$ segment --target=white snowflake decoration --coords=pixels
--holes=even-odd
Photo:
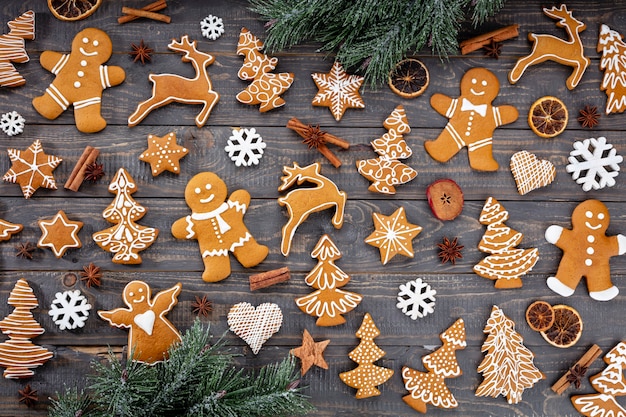
[[[266,144],[260,135],[256,131],[254,127],[250,129],[233,129],[232,134],[229,139],[225,148],[225,150],[236,166],[245,166],[258,165],[266,147]]]
[[[216,16],[210,15],[203,19],[200,23],[201,28],[201,32],[203,36],[211,40],[215,40],[219,38],[224,32],[224,25],[222,19]]]
[[[435,300],[436,291],[431,288],[429,284],[423,282],[421,278],[410,281],[399,286],[400,290],[397,297],[398,302],[396,306],[405,314],[414,320],[425,317],[426,315],[434,312]]]
[[[582,184],[582,190],[587,191],[593,189],[597,190],[606,187],[611,187],[615,185],[615,178],[619,173],[620,168],[619,165],[623,160],[622,156],[616,154],[616,151],[611,144],[607,144],[605,136],[597,138],[591,138],[574,142],[574,150],[570,152],[569,163],[566,167],[566,171],[572,174],[572,178],[579,184]]]
[[[25,120],[20,114],[14,111],[7,113],[3,114],[0,118],[0,128],[9,136],[13,136],[22,133],[25,125]]]
[[[79,290],[69,290],[62,293],[58,291],[50,307],[49,314],[61,330],[69,329],[71,330],[79,327],[83,327],[85,322],[88,318],[91,305],[87,303],[87,299],[83,296]]]

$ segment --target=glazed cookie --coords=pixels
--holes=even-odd
[[[66,54],[50,51],[45,51],[41,54],[40,62],[43,67],[53,73],[57,77],[46,90],[44,95],[34,98],[32,103],[36,110],[47,119],[53,120],[60,116],[69,106],[73,104],[76,127],[80,131],[86,133],[92,133],[100,131],[106,127],[106,121],[101,115],[101,104],[103,89],[121,84],[125,79],[125,72],[121,67],[104,65],[112,55],[112,41],[104,31],[94,28],[87,28],[78,33],[73,39],[70,53]]]
[[[465,73],[460,82],[461,94],[458,98],[453,98],[437,93],[432,96],[430,102],[432,107],[440,114],[448,118],[449,122],[436,140],[425,142],[425,149],[432,158],[440,162],[446,162],[459,152],[462,148],[467,146],[470,165],[472,169],[483,171],[494,171],[498,170],[498,164],[492,155],[492,140],[495,129],[500,126],[514,122],[518,117],[518,110],[511,105],[493,106],[492,102],[496,99],[499,91],[499,82],[497,77],[490,71],[484,68],[472,68]]]
[[[24,85],[27,81],[17,71],[12,63],[24,63],[30,61],[25,48],[25,40],[35,40],[35,14],[32,10],[24,13],[20,16],[7,24],[10,30],[9,34],[0,36],[0,87],[15,87]]]
[[[192,212],[191,215],[178,219],[170,228],[174,238],[191,240],[195,238],[198,242],[205,269],[202,275],[203,280],[209,282],[216,282],[227,278],[231,272],[229,253],[232,253],[242,266],[248,268],[258,265],[267,257],[269,250],[266,246],[259,244],[250,233],[243,219],[250,202],[250,194],[245,190],[236,190],[227,198],[228,194],[227,187],[223,180],[211,172],[203,172],[194,176],[188,183],[185,189],[185,200]]]
[[[603,91],[608,95],[605,110],[606,115],[613,113],[622,113],[626,108],[626,67],[624,64],[626,57],[626,45],[621,34],[614,30],[611,30],[606,24],[602,24],[598,40],[597,51],[603,53],[600,62],[600,69],[604,71],[604,75],[599,89]]]
[[[178,302],[177,298],[181,291],[182,286],[179,282],[173,287],[158,293],[152,299],[150,286],[142,281],[130,281],[123,290],[123,299],[128,308],[119,308],[108,311],[98,311],[98,315],[104,320],[116,327],[129,329],[128,342],[128,358],[149,364],[153,364],[167,359],[170,347],[181,340],[179,332],[165,316]]]
[[[57,166],[62,162],[61,158],[54,156],[45,154],[42,146],[40,140],[35,140],[28,149],[23,151],[15,149],[8,149],[7,152],[12,163],[11,167],[3,177],[4,182],[5,181],[19,184],[26,199],[30,198],[36,190],[42,187],[55,190],[57,188],[53,173]]]
[[[563,253],[556,275],[547,279],[547,284],[550,289],[562,296],[567,297],[573,294],[580,280],[585,276],[590,297],[599,301],[607,301],[616,297],[620,291],[612,283],[610,273],[609,258],[626,253],[626,235],[609,236],[605,234],[610,222],[610,216],[607,207],[599,200],[587,200],[577,205],[572,214],[572,229],[566,229],[561,226],[555,225],[549,226],[545,233],[546,240],[560,248]]]
[[[514,153],[510,160],[510,168],[514,178],[519,194],[524,195],[531,191],[548,185],[553,182],[556,176],[556,170],[553,164],[547,160],[540,160],[533,154],[525,150]]]
[[[365,104],[359,93],[359,90],[364,81],[363,77],[355,75],[350,75],[346,73],[343,67],[339,62],[335,61],[329,73],[313,73],[311,75],[319,91],[312,101],[312,106],[320,106],[329,108],[335,120],[339,121],[347,108],[364,108]]]
[[[60,210],[51,220],[42,220],[38,221],[42,234],[37,246],[41,248],[49,247],[53,252],[57,258],[62,258],[68,248],[82,248],[82,243],[77,234],[83,226],[83,222],[69,220],[64,211]]]
[[[4,241],[8,240],[15,234],[19,233],[23,228],[23,224],[17,224],[11,223],[0,218],[0,241]]]
[[[150,164],[153,177],[157,176],[166,170],[175,174],[180,174],[180,159],[187,155],[189,151],[176,143],[176,134],[171,132],[163,137],[152,135],[148,135],[148,148],[139,157],[140,160]]]
[[[400,254],[410,258],[414,256],[412,241],[422,230],[421,226],[409,223],[406,216],[404,207],[399,207],[391,216],[386,216],[379,213],[373,213],[373,217],[374,225],[376,230],[365,239],[365,243],[375,247],[379,248],[380,252],[381,261],[383,265],[387,264],[396,254]]]
[[[230,330],[244,340],[250,347],[255,355],[259,352],[263,344],[274,334],[279,331],[283,321],[283,315],[279,305],[272,303],[263,303],[255,307],[249,303],[244,302],[233,305],[228,313],[227,320]]]

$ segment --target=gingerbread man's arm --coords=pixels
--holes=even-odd
[[[178,239],[190,239],[196,236],[194,231],[189,229],[189,224],[188,220],[189,216],[186,216],[175,221],[171,228],[171,232],[174,237]]]
[[[127,328],[131,327],[133,323],[134,315],[132,311],[128,309],[124,308],[119,308],[109,311],[98,311],[98,315],[104,320],[108,322],[112,325],[116,327],[120,327]]]
[[[122,67],[116,66],[101,66],[101,76],[103,79],[103,85],[106,85],[107,87],[114,86],[121,84],[125,79],[125,72]]]
[[[555,225],[551,225],[546,229],[545,236],[546,241],[553,244],[562,249],[563,243],[567,242],[571,239],[571,235],[572,231],[568,229],[566,229],[561,226]]]
[[[53,51],[44,51],[40,57],[40,63],[42,67],[51,72],[57,74],[65,64],[69,58],[69,55]],[[58,68],[54,68],[58,65],[61,66]]]
[[[249,193],[245,190],[235,190],[231,195],[229,199],[229,205],[237,207],[237,205],[241,208],[237,210],[245,212],[250,203],[251,197]]]
[[[440,114],[449,118],[452,115],[448,114],[451,110],[451,106],[454,102],[458,102],[458,99],[454,99],[445,95],[438,93],[431,96],[430,102],[431,106]],[[452,113],[454,110],[452,108]]]
[[[170,311],[178,302],[177,298],[180,293],[182,289],[182,283],[177,283],[176,285],[169,289],[161,291],[154,296],[152,303],[152,308],[162,316],[166,313]]]
[[[515,107],[508,105],[501,105],[503,106],[494,107],[495,113],[500,115],[496,119],[497,125],[499,126],[512,123],[516,121],[519,115],[518,111]]]
[[[625,252],[626,254],[626,236],[622,235],[623,234],[618,234],[616,237],[618,244],[618,255],[623,255]]]

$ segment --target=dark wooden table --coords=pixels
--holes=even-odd
[[[605,23],[619,31],[626,32],[626,2],[574,1],[567,5],[588,27],[582,34],[586,54],[592,61],[578,87],[571,92],[564,86],[571,69],[550,62],[530,68],[517,85],[510,85],[506,78],[516,59],[530,52],[527,32],[566,34],[541,12],[543,1],[509,2],[504,10],[481,29],[465,31],[467,36],[514,23],[520,24],[520,37],[504,43],[500,59],[485,58],[480,51],[443,62],[426,51],[420,57],[430,70],[431,80],[426,94],[414,100],[402,100],[386,87],[362,90],[365,110],[349,109],[338,123],[326,108],[310,106],[317,90],[309,74],[328,71],[332,63],[312,45],[295,47],[279,55],[278,71],[295,72],[295,83],[285,95],[286,106],[264,114],[235,100],[235,95],[248,84],[236,78],[242,60],[235,52],[241,26],[264,39],[263,21],[247,9],[247,1],[168,1],[169,25],[144,19],[118,26],[122,1],[106,1],[94,15],[75,24],[55,20],[42,1],[2,1],[0,20],[5,23],[30,8],[36,12],[36,40],[26,42],[31,61],[18,67],[28,82],[23,88],[0,88],[0,113],[16,110],[28,121],[23,134],[11,138],[0,133],[0,174],[10,169],[6,148],[24,149],[39,138],[47,152],[65,159],[54,174],[60,186],[56,191],[41,189],[27,201],[17,185],[0,182],[0,218],[24,224],[24,231],[0,245],[0,318],[13,311],[5,300],[19,277],[28,279],[41,305],[33,312],[47,332],[34,340],[54,352],[54,357],[26,381],[0,379],[0,416],[45,415],[48,397],[67,386],[83,386],[91,361],[104,357],[108,346],[120,352],[128,334],[98,319],[94,311],[122,306],[121,291],[133,279],[145,280],[156,291],[182,281],[184,290],[169,317],[182,332],[193,322],[192,300],[207,293],[215,308],[206,321],[215,336],[227,330],[226,313],[238,301],[278,303],[286,317],[281,329],[255,357],[234,334],[226,337],[235,350],[244,354],[240,365],[252,367],[282,359],[292,348],[300,345],[303,330],[308,329],[316,340],[331,339],[325,355],[330,369],[313,368],[303,379],[318,416],[405,416],[417,414],[400,400],[405,392],[399,371],[404,364],[422,370],[421,357],[440,345],[439,334],[461,316],[465,320],[468,346],[457,354],[464,375],[446,380],[460,407],[452,412],[429,407],[430,415],[577,416],[569,400],[573,388],[559,397],[549,387],[595,342],[606,351],[624,338],[626,258],[612,259],[612,278],[623,294],[608,303],[592,301],[582,282],[572,297],[565,299],[549,290],[544,281],[555,272],[562,252],[544,239],[544,231],[551,223],[569,227],[572,209],[588,197],[605,201],[612,215],[609,234],[626,233],[626,186],[622,174],[613,188],[585,193],[564,170],[573,141],[604,135],[622,154],[626,152],[626,118],[622,115],[603,116],[594,131],[583,130],[575,118],[586,103],[604,109],[606,95],[598,89],[602,75],[596,46],[600,24]],[[169,230],[173,221],[189,213],[182,194],[187,181],[200,171],[213,171],[223,178],[231,191],[247,188],[253,197],[246,221],[254,237],[271,248],[268,258],[250,271],[233,261],[232,277],[213,285],[201,281],[202,264],[196,242],[175,240]],[[107,30],[115,47],[109,64],[122,66],[128,75],[124,83],[103,93],[103,114],[110,125],[98,134],[82,134],[75,129],[72,110],[53,121],[44,120],[31,106],[31,99],[41,94],[54,77],[38,64],[43,50],[67,51],[74,35],[85,26]],[[469,169],[465,150],[444,165],[433,161],[423,149],[423,141],[437,137],[447,121],[429,106],[429,97],[436,92],[458,97],[460,78],[468,68],[483,66],[496,73],[502,86],[496,104],[513,104],[520,112],[519,120],[494,132],[494,149],[501,169],[490,174]],[[494,303],[513,319],[546,377],[523,395],[523,402],[510,406],[504,398],[478,398],[473,393],[483,377],[475,371],[482,358],[483,328]],[[208,72],[221,98],[203,129],[193,123],[198,106],[171,105],[151,113],[137,128],[127,128],[127,117],[151,92],[147,74],[166,72],[192,76],[192,67],[166,48],[171,39],[186,34],[198,41],[198,48],[216,56]],[[295,161],[302,165],[320,161],[323,173],[349,194],[345,222],[339,231],[330,226],[330,212],[315,214],[297,230],[289,258],[280,255],[280,229],[287,219],[285,210],[276,203],[282,167]],[[520,290],[495,290],[492,282],[475,275],[471,267],[485,256],[476,247],[485,229],[477,220],[486,197],[495,196],[511,214],[507,225],[525,234],[520,248],[538,247],[540,259]],[[142,254],[142,265],[119,266],[90,239],[93,232],[109,227],[101,215],[114,196],[106,190],[113,173],[124,166],[139,184],[134,198],[149,211],[139,223],[160,228],[158,240]],[[328,233],[344,255],[336,264],[353,277],[346,290],[362,293],[364,302],[346,316],[347,324],[330,328],[315,327],[315,319],[300,312],[293,299],[312,292],[303,279],[316,263],[309,254],[323,233]],[[399,104],[404,105],[412,131],[406,138],[415,153],[406,162],[420,173],[391,197],[368,192],[368,182],[356,172],[354,161],[374,157],[368,142],[383,134],[382,121]],[[395,375],[381,387],[382,395],[364,400],[353,399],[355,391],[342,383],[337,375],[356,366],[347,355],[360,341],[353,335],[368,311],[382,332],[375,342],[387,352],[379,364],[394,369]],[[104,269],[102,286],[97,288],[76,284],[95,308],[84,329],[60,332],[47,313],[56,292],[66,290],[63,277],[79,271],[91,261]],[[564,350],[550,346],[525,323],[524,311],[536,299],[575,306],[584,318],[584,332],[577,346]],[[424,228],[414,242],[415,258],[397,257],[383,267],[377,249],[362,242],[373,231],[372,212],[391,213],[403,205],[409,220]],[[60,209],[85,224],[80,234],[83,247],[57,259],[50,250],[36,250],[33,261],[15,257],[15,244],[38,241],[40,234],[37,220],[51,218]],[[520,197],[508,167],[512,153],[525,149],[551,161],[558,167],[554,184]],[[189,149],[178,176],[168,173],[153,178],[148,165],[138,160],[149,134],[164,135],[173,130],[178,136],[178,142]],[[350,150],[337,153],[344,165],[334,169],[319,153],[307,149],[285,125],[292,116],[316,124],[351,143]],[[529,105],[543,95],[555,95],[563,100],[571,113],[567,130],[555,139],[538,138],[526,122]],[[466,201],[461,217],[446,223],[433,218],[426,199],[426,187],[438,178],[451,177],[462,187]],[[438,292],[435,313],[413,322],[395,307],[398,285],[420,276]],[[233,127],[255,127],[268,145],[258,167],[235,167],[223,149]],[[96,184],[84,184],[76,194],[61,187],[87,144],[100,149],[107,176]],[[249,274],[287,266],[293,271],[291,281],[252,293],[248,289]],[[455,265],[440,263],[436,246],[445,237],[457,237],[465,247],[463,259]],[[215,42],[201,37],[199,20],[210,13],[224,19],[226,33]],[[129,57],[130,44],[142,39],[155,50],[152,63],[142,66]],[[43,400],[32,410],[18,403],[17,391],[29,382]],[[589,369],[589,376],[604,368],[600,359]],[[594,392],[586,378],[578,392]],[[132,0],[122,4],[141,8],[145,2]]]

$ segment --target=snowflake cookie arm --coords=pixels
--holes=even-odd
[[[53,73],[54,74],[58,74],[67,62],[69,59],[69,54],[64,54],[54,51],[44,51],[40,57],[40,63],[43,68]]]
[[[454,99],[450,97],[440,93],[436,93],[430,98],[430,103],[434,110],[443,116],[447,117],[449,118],[453,116],[457,108],[458,99]]]
[[[495,119],[496,119],[496,126],[500,126],[508,124],[515,122],[518,118],[519,114],[517,109],[513,106],[509,105],[501,105],[503,106],[493,107]]]

